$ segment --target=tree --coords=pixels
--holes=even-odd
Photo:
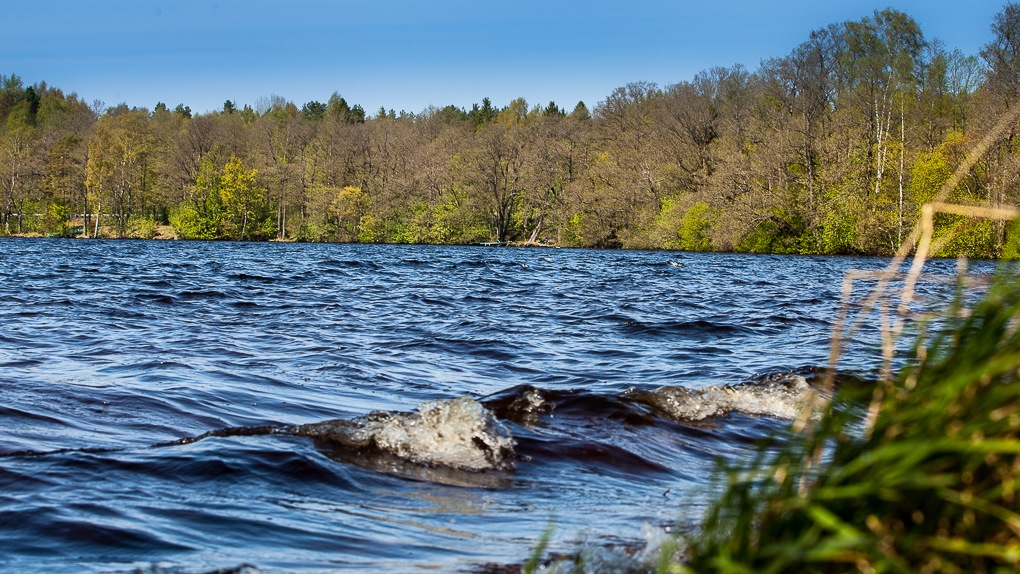
[[[331,203],[331,208],[336,219],[339,232],[339,240],[346,242],[355,242],[359,240],[363,220],[368,214],[371,202],[368,194],[358,187],[352,186],[347,186],[337,191]]]
[[[542,110],[542,115],[549,117],[562,117],[566,115],[565,111],[559,108],[554,101],[550,101],[548,105]]]
[[[1020,99],[1020,4],[1009,1],[993,19],[992,30],[995,38],[981,50],[981,55],[988,65],[986,89],[994,95],[999,105],[993,115],[998,116],[1001,110],[1013,110]],[[988,155],[989,166],[988,199],[996,205],[1018,200],[1017,190],[1020,179],[1020,155],[1017,148],[1017,141],[1014,128],[993,146]],[[996,222],[996,240],[1000,247],[1004,244],[1006,229],[1003,221]]]
[[[922,51],[926,45],[919,25],[905,13],[890,9],[885,9],[859,21],[847,22],[843,28],[846,48],[840,63],[849,112],[858,115],[868,114],[867,137],[855,151],[864,155],[858,179],[868,186],[855,191],[865,193],[863,226],[868,233],[866,241],[876,241],[889,251],[899,243],[903,235],[905,214],[904,204],[905,188],[906,104],[918,90]],[[891,188],[887,174],[895,168],[897,173],[896,186]],[[886,218],[884,212],[891,205],[896,212],[894,218]],[[890,162],[898,159],[899,169],[890,166]],[[869,245],[867,250],[877,249],[880,245]]]
[[[571,113],[571,117],[576,120],[588,120],[591,116],[589,111],[587,107],[583,101],[579,101],[576,105],[574,109]]]
[[[358,103],[351,107],[346,100],[340,96],[338,92],[333,92],[328,101],[326,107],[324,114],[350,124],[363,123],[366,121],[366,112]]]
[[[494,108],[490,99],[486,97],[483,98],[481,106],[474,104],[471,110],[467,115],[471,121],[473,126],[477,129],[486,124],[495,120],[500,110]]]
[[[87,213],[86,190],[87,143],[83,138],[75,134],[68,134],[56,141],[49,151],[45,172],[45,183],[52,203],[71,208],[69,212]],[[69,231],[66,219],[56,222],[57,231],[63,234]]]
[[[511,101],[509,105],[497,114],[496,121],[508,125],[520,124],[527,122],[529,114],[529,110],[527,102],[524,98],[517,98]]]
[[[102,204],[106,204],[114,220],[118,237],[126,237],[128,220],[136,207],[143,208],[151,175],[149,163],[151,136],[148,127],[148,115],[144,110],[132,109],[122,106],[109,111],[96,126],[88,145],[87,184],[91,203],[96,206],[96,218],[93,236],[98,235]]]
[[[14,73],[10,76],[6,76],[0,75],[0,122],[4,122],[15,106],[24,99],[24,94],[25,90],[23,80]]]
[[[258,185],[258,172],[254,169],[247,171],[238,157],[232,157],[224,167],[219,182],[219,191],[226,217],[225,224],[227,235],[241,240],[262,239],[273,236],[276,230],[273,221],[271,207],[266,189]]]
[[[313,121],[321,120],[325,114],[327,109],[327,105],[317,101],[310,101],[302,106],[301,112],[306,120]]]
[[[25,89],[24,96],[24,100],[26,104],[26,120],[28,124],[33,126],[36,125],[36,121],[40,106],[40,97],[33,86],[29,86]]]
[[[985,70],[980,60],[975,55],[965,55],[958,49],[949,54],[947,64],[947,90],[951,98],[951,107],[949,111],[952,121],[952,129],[963,131],[969,127],[969,111],[973,96],[981,85],[985,74]]]
[[[777,130],[791,133],[791,145],[796,147],[797,158],[787,158],[793,168],[796,184],[804,190],[806,198],[802,206],[813,236],[818,237],[820,200],[824,192],[824,180],[819,169],[823,151],[824,139],[830,120],[830,113],[835,103],[837,77],[836,68],[841,53],[843,28],[837,24],[812,32],[807,40],[786,57],[767,61],[759,72],[765,97],[770,106],[763,106]]]
[[[312,133],[310,124],[292,103],[281,107],[277,107],[266,113],[253,127],[249,156],[276,198],[276,228],[279,238],[286,237],[288,230],[288,215],[300,214],[306,190],[303,155]]]
[[[1020,94],[1020,3],[1008,2],[999,13],[994,16],[991,30],[995,38],[981,50],[980,55],[989,65],[987,87],[1000,98],[1008,109],[1015,104]]]
[[[479,205],[483,207],[490,219],[493,236],[498,242],[506,242],[515,239],[518,230],[514,228],[515,217],[523,187],[522,175],[526,133],[525,128],[514,125],[504,126],[498,122],[485,127],[477,138],[478,148],[474,151],[469,183],[478,196]]]
[[[201,158],[195,177],[187,192],[187,197],[176,205],[170,212],[169,220],[179,237],[187,239],[213,240],[227,237],[224,227],[225,210],[220,190],[221,169],[217,166],[218,160],[215,153],[209,153]]]
[[[916,204],[932,195],[945,173],[1020,97],[1017,2],[1009,1],[992,24],[994,38],[976,58],[927,41],[911,17],[891,9],[816,30],[788,54],[767,60],[753,72],[738,66],[710,68],[666,88],[643,81],[617,88],[590,110],[582,101],[569,111],[553,102],[532,107],[521,97],[500,108],[487,97],[467,109],[453,105],[430,107],[418,115],[381,108],[369,117],[334,91],[326,103],[311,101],[300,107],[278,95],[260,99],[253,107],[226,100],[221,113],[193,114],[187,106],[157,103],[152,112],[94,103],[92,107],[43,83],[27,86],[19,76],[0,76],[0,233],[40,232],[33,214],[49,214],[47,225],[59,227],[68,213],[101,214],[110,234],[131,235],[138,217],[171,222],[182,237],[255,239],[269,237],[323,240],[453,243],[491,240],[557,243],[591,247],[632,247],[884,254],[893,250],[917,215]],[[1014,133],[1001,137],[953,191],[960,200],[995,203],[1016,202],[1020,185],[1020,153]],[[92,236],[101,231],[95,219],[89,226]]]
[[[3,193],[0,217],[4,233],[23,232],[24,207],[35,184],[40,168],[38,164],[40,159],[39,153],[40,145],[38,129],[30,123],[27,102],[20,102],[8,116],[5,125],[0,126],[0,189]],[[12,229],[12,219],[17,225]]]

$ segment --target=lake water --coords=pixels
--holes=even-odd
[[[206,572],[248,564],[263,572],[317,572],[333,570],[482,571],[523,562],[552,523],[551,551],[641,547],[678,523],[694,524],[714,489],[713,461],[748,458],[757,442],[778,433],[826,364],[830,333],[846,269],[881,269],[885,260],[545,249],[2,239],[0,251],[0,571],[124,572],[156,566],[175,572]],[[875,369],[874,333],[865,330],[840,369],[866,378]],[[950,273],[955,263],[935,261],[933,270]]]

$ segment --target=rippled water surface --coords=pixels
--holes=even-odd
[[[569,551],[581,542],[640,546],[650,533],[696,519],[712,489],[713,460],[748,457],[755,443],[787,425],[779,411],[722,405],[717,413],[677,415],[678,402],[716,405],[720,386],[761,390],[777,384],[783,401],[800,397],[782,385],[824,367],[843,274],[849,268],[880,268],[884,260],[498,248],[30,240],[0,241],[0,571],[117,572],[156,566],[182,572],[204,572],[248,563],[267,573],[343,569],[473,571],[487,564],[514,564],[526,558],[547,526],[555,522],[552,550]],[[394,421],[414,433],[425,424],[409,415],[369,415],[374,411],[415,414],[422,403],[472,397],[515,445],[507,466],[481,473],[450,467],[413,444],[385,452],[338,443],[295,430],[333,419],[360,433]],[[862,344],[842,368],[865,374],[875,365]],[[442,426],[428,439],[441,444],[458,430]]]

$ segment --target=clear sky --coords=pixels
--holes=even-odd
[[[992,38],[989,25],[1006,0],[591,0],[587,1],[519,0],[498,3],[481,0],[166,0],[36,0],[7,2],[0,11],[6,24],[0,34],[0,75],[18,74],[29,84],[43,81],[92,101],[152,108],[160,100],[173,107],[182,102],[197,113],[221,109],[224,101],[255,105],[260,98],[276,94],[299,105],[312,100],[325,101],[335,91],[372,114],[381,106],[418,113],[430,105],[467,107],[487,96],[499,107],[520,96],[533,105],[553,101],[570,110],[581,99],[592,108],[615,88],[639,80],[665,85],[691,79],[700,70],[739,63],[754,71],[763,59],[786,55],[814,30],[832,23],[863,18],[886,6],[904,11],[918,21],[927,37],[974,55]]]

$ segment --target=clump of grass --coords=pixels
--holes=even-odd
[[[1017,491],[1020,486],[1020,283],[1015,275],[1002,275],[979,301],[966,309],[962,293],[941,324],[940,334],[928,342],[918,339],[918,361],[902,371],[890,392],[886,392],[872,421],[860,409],[829,407],[812,429],[791,439],[789,448],[779,453],[763,451],[750,467],[726,473],[728,485],[706,517],[701,533],[689,542],[687,562],[669,567],[674,572],[961,572],[972,573],[1020,571],[1020,517]]]

